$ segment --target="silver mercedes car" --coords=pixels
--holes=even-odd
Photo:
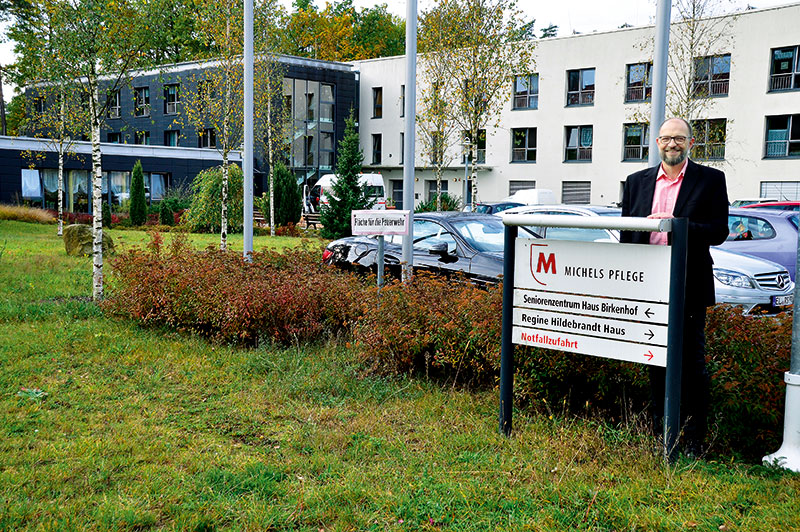
[[[716,302],[743,306],[746,313],[761,312],[773,313],[790,309],[793,302],[794,285],[786,268],[776,263],[744,254],[731,252],[714,247],[710,249],[714,267]],[[563,205],[527,205],[506,210],[498,214],[501,218],[515,214],[540,214],[594,216],[621,216],[621,209],[614,207]],[[617,230],[595,229],[531,227],[529,228],[544,238],[568,240],[619,242],[619,234]]]

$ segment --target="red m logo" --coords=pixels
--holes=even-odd
[[[532,245],[530,249],[530,265],[531,273],[535,281],[541,285],[546,286],[546,283],[541,282],[536,276],[537,273],[549,273],[556,274],[556,268],[555,253],[550,253],[546,255],[541,250],[538,254],[535,271],[534,270],[534,245]]]

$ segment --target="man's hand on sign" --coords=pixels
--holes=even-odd
[[[653,213],[647,216],[647,218],[654,219],[668,219],[673,218],[673,217],[672,213],[664,212],[660,212],[656,213]]]

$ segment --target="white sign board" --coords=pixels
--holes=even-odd
[[[409,231],[409,225],[410,211],[406,210],[360,210],[351,212],[351,226],[353,235],[407,235]]]
[[[530,239],[516,239],[513,342],[528,345],[666,367],[667,336],[671,247],[665,246],[643,246],[628,244]]]

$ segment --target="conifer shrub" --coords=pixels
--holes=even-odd
[[[111,210],[109,204],[103,201],[102,206],[102,226],[105,228],[111,228],[112,224],[112,219]]]
[[[159,205],[159,218],[161,225],[165,225],[169,226],[174,225],[175,221],[174,213],[168,202],[162,200]]]
[[[142,167],[141,162],[137,160],[133,168],[131,181],[130,204],[130,217],[132,225],[136,226],[140,226],[145,224],[147,220],[147,207]]]

